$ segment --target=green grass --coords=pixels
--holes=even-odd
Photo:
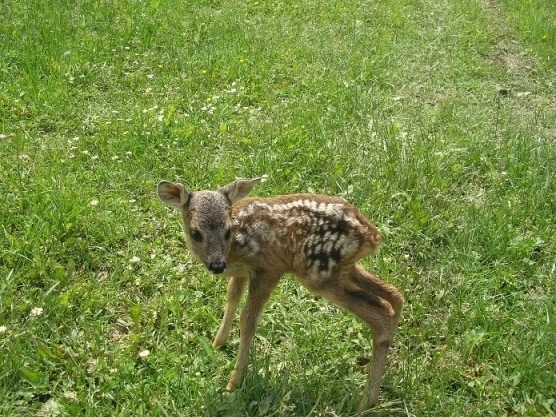
[[[510,21],[526,44],[528,50],[532,50],[538,58],[539,64],[544,65],[552,69],[556,68],[556,21],[552,18],[556,12],[556,3],[550,0],[501,0],[502,3]]]
[[[357,205],[380,229],[385,240],[379,256],[364,263],[401,289],[408,300],[388,365],[379,407],[370,415],[507,415],[552,416],[556,414],[555,239],[556,101],[554,56],[556,12],[550,0],[534,2],[464,0],[338,1],[168,1],[66,2],[5,0],[0,7],[0,162],[1,204],[0,256],[0,414],[7,416],[281,416],[352,416],[365,378],[361,368],[371,355],[370,333],[355,318],[300,288],[292,277],[284,280],[267,306],[256,338],[245,388],[228,397],[221,396],[239,347],[237,327],[227,348],[214,351],[210,346],[223,310],[225,284],[191,262],[185,250],[177,217],[154,197],[159,179],[180,180],[194,189],[213,188],[239,177],[270,175],[254,192],[263,195],[309,191],[343,196]]]

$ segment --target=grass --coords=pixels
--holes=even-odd
[[[547,16],[552,16],[556,11],[556,4],[549,0],[528,0],[524,1],[510,0],[503,0],[501,2],[509,19],[527,46],[527,50],[532,50],[538,58],[539,65],[554,69],[556,66],[556,22],[552,19],[546,19]]]
[[[153,189],[160,179],[181,180],[193,189],[217,187],[239,177],[270,175],[255,193],[263,195],[309,191],[343,196],[357,205],[381,230],[385,240],[379,256],[364,263],[401,289],[408,301],[388,366],[380,404],[370,415],[511,415],[550,416],[556,415],[555,343],[556,184],[554,31],[555,11],[550,0],[535,2],[542,14],[511,0],[374,1],[170,1],[66,2],[6,0],[0,6],[3,22],[0,32],[0,181],[3,185],[0,242],[0,414],[7,416],[172,416],[351,416],[365,378],[361,368],[370,356],[370,334],[355,318],[300,288],[293,278],[284,279],[267,307],[257,334],[245,388],[226,398],[221,395],[238,350],[237,328],[227,349],[215,351],[210,346],[222,313],[225,285],[191,262],[185,250],[177,217],[157,200]]]

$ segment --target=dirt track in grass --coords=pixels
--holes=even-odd
[[[485,18],[490,22],[490,28],[495,34],[495,40],[489,50],[485,54],[484,58],[493,65],[502,69],[505,73],[497,89],[498,94],[515,112],[515,116],[523,120],[536,120],[540,123],[529,125],[529,129],[539,129],[538,134],[551,136],[556,138],[556,129],[549,120],[556,120],[556,100],[554,92],[554,86],[545,72],[539,64],[537,58],[525,49],[517,34],[509,23],[501,5],[498,0],[479,0],[485,14]]]

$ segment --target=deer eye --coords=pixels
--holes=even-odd
[[[198,229],[191,229],[190,231],[190,235],[192,239],[198,242],[200,242],[204,239]]]
[[[228,240],[230,239],[231,235],[231,228],[228,228],[226,231],[225,235],[225,239]]]

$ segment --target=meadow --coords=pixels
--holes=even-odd
[[[223,312],[226,282],[193,262],[186,251],[178,216],[156,199],[156,184],[162,179],[182,182],[193,190],[217,188],[239,177],[269,176],[253,192],[261,197],[302,191],[342,196],[356,205],[380,229],[384,242],[378,255],[365,260],[363,265],[398,287],[407,301],[390,356],[378,406],[368,416],[556,416],[556,25],[556,3],[552,0],[299,0],[209,0],[27,1],[1,0],[0,5],[0,317],[0,416],[354,416],[371,352],[371,333],[354,317],[303,289],[292,276],[284,279],[266,307],[253,346],[249,371],[243,388],[229,396],[222,395],[238,349],[237,325],[226,349],[214,350],[210,345]]]

